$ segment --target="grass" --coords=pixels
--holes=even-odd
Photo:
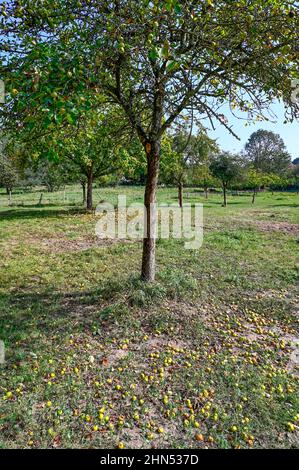
[[[6,363],[0,368],[0,448],[90,447],[235,448],[299,448],[298,343],[298,268],[296,256],[299,238],[298,221],[299,196],[291,193],[259,194],[255,206],[251,205],[250,194],[230,196],[228,208],[221,207],[221,196],[215,193],[206,201],[197,189],[186,190],[189,202],[204,202],[204,242],[201,250],[185,250],[182,240],[160,240],[157,249],[157,282],[147,286],[139,280],[142,244],[138,241],[100,244],[94,235],[95,217],[82,211],[80,188],[70,187],[64,192],[44,195],[43,204],[38,206],[40,191],[20,193],[13,196],[14,207],[9,207],[4,193],[0,194],[0,244],[2,252],[0,263],[0,337],[6,344]],[[126,193],[129,202],[142,202],[142,187],[96,189],[96,199],[117,203],[117,193]],[[158,197],[160,202],[176,202],[176,189],[160,188]]]

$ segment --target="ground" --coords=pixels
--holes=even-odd
[[[44,194],[43,205],[38,205],[40,191],[20,193],[13,196],[14,207],[9,207],[4,191],[0,196],[0,337],[6,344],[6,363],[0,367],[0,447],[42,448],[46,447],[119,448],[196,448],[299,447],[299,356],[297,268],[296,264],[299,236],[299,195],[290,193],[260,193],[252,206],[250,194],[230,195],[228,208],[221,207],[221,196],[216,194],[205,201],[201,192],[195,189],[186,190],[187,202],[204,202],[204,243],[200,250],[185,250],[183,240],[159,240],[157,250],[158,280],[152,285],[143,284],[139,279],[142,244],[138,241],[101,243],[95,236],[95,216],[84,212],[80,204],[79,188],[70,187],[64,192]],[[142,188],[122,188],[96,188],[95,199],[116,203],[117,193],[127,194],[129,202],[142,200]],[[176,202],[176,190],[160,188],[159,201]]]

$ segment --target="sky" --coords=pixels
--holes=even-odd
[[[284,109],[283,105],[277,102],[271,106],[271,109],[277,117],[275,122],[258,122],[245,127],[245,121],[232,117],[228,108],[223,110],[223,114],[229,119],[229,124],[233,126],[233,131],[242,139],[239,141],[227,131],[225,127],[220,124],[215,125],[215,131],[211,130],[208,133],[211,138],[216,139],[221,148],[226,151],[238,152],[244,148],[244,146],[251,134],[259,129],[263,129],[272,131],[280,135],[283,139],[289,152],[292,156],[292,160],[299,157],[299,122],[297,121],[287,124],[283,124],[284,120]]]

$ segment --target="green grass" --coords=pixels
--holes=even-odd
[[[14,207],[9,207],[6,195],[0,192],[0,337],[6,345],[6,363],[0,368],[0,447],[89,447],[111,448],[123,443],[125,447],[165,447],[170,448],[299,447],[298,351],[298,291],[296,287],[298,279],[299,195],[289,193],[259,194],[255,205],[251,206],[251,194],[230,196],[228,208],[221,207],[221,194],[211,195],[207,202],[199,190],[185,190],[186,202],[204,202],[204,243],[200,250],[185,250],[183,240],[160,240],[157,247],[157,281],[149,286],[139,280],[142,245],[139,241],[100,244],[94,234],[96,218],[82,209],[80,188],[68,187],[65,192],[45,193],[42,206],[37,206],[41,191],[18,193],[13,196]],[[142,202],[142,187],[96,188],[95,203],[104,200],[116,204],[118,193],[126,194],[129,202]],[[158,196],[160,202],[176,202],[176,189],[160,188]]]

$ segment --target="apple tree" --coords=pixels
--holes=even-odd
[[[279,97],[286,104],[286,120],[298,118],[298,103],[293,100],[292,82],[298,75],[298,40],[299,18],[297,1],[253,0],[223,1],[202,0],[197,2],[180,0],[101,0],[13,0],[3,5],[0,20],[0,75],[6,82],[7,98],[4,113],[10,115],[1,117],[2,122],[13,122],[18,126],[36,126],[39,114],[43,116],[42,122],[48,133],[56,126],[66,122],[75,123],[81,113],[93,107],[100,93],[107,101],[119,107],[139,139],[144,151],[147,163],[147,177],[144,199],[147,215],[146,232],[143,244],[142,279],[153,282],[155,275],[155,234],[156,217],[152,205],[156,200],[162,137],[173,124],[196,115],[213,123],[219,121],[232,135],[236,135],[229,123],[229,117],[224,115],[221,106],[228,103],[233,113],[244,111],[250,120],[265,118],[272,101]]]
[[[227,207],[227,191],[230,186],[234,183],[238,182],[243,176],[244,170],[240,157],[237,155],[232,154],[228,152],[223,152],[216,156],[213,160],[210,166],[210,170],[213,176],[218,179],[221,183],[223,192],[223,207]]]

